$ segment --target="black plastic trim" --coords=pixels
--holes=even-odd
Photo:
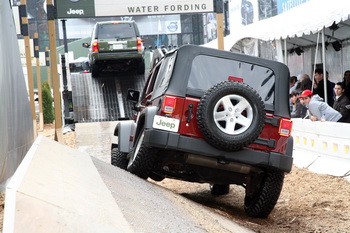
[[[229,161],[247,164],[254,166],[286,172],[290,172],[292,167],[293,161],[292,154],[287,154],[293,152],[287,149],[286,154],[282,154],[271,152],[267,152],[250,149],[245,148],[241,150],[232,152],[223,151],[215,148],[210,145],[205,141],[201,139],[186,137],[176,133],[153,129],[146,129],[145,134],[144,141],[147,146],[158,148],[176,150],[184,152],[196,154],[214,158],[223,159]],[[286,149],[290,148],[289,144]]]
[[[273,126],[274,126],[278,127],[280,124],[280,118],[272,117],[268,117],[268,115],[265,119],[265,123],[270,124]]]
[[[276,140],[272,139],[257,138],[254,142],[254,144],[257,144],[267,146],[271,148],[275,148],[276,146]]]

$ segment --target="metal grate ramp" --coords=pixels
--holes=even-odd
[[[133,113],[131,104],[126,101],[126,94],[128,89],[132,89],[141,91],[144,85],[145,81],[144,75],[138,75],[126,73],[122,74],[109,74],[100,78],[93,78],[90,73],[73,73],[71,75],[73,108],[74,114],[74,121],[79,123],[84,122],[114,121],[123,118],[128,118],[132,119]]]

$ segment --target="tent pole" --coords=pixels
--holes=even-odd
[[[323,69],[323,73],[324,79],[323,77],[324,87],[324,94],[325,100],[324,100],[327,104],[328,102],[327,89],[327,85],[326,68],[326,64],[325,47],[325,28],[323,28],[322,31],[322,55]]]
[[[288,60],[287,53],[287,39],[288,38],[284,39],[284,61],[285,65],[288,65],[288,61],[287,58]]]
[[[313,71],[312,76],[312,85],[311,90],[313,93],[314,84],[314,80],[315,82],[314,76],[316,68],[317,58],[318,53],[319,39],[320,32],[318,30],[317,35],[317,39],[315,52],[314,67],[312,73]]]

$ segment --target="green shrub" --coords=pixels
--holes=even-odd
[[[42,85],[42,89],[47,88],[49,91],[51,89],[48,82],[43,82]]]
[[[46,82],[45,81],[42,85],[42,100],[43,114],[44,122],[45,124],[49,123],[53,123],[54,119],[55,119],[53,105],[53,99],[51,94],[51,90],[48,83]]]

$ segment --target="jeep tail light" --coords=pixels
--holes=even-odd
[[[92,52],[99,52],[98,43],[99,42],[95,41],[92,43]]]
[[[137,37],[137,48],[139,51],[142,50],[142,42],[141,38]]]
[[[176,97],[170,96],[165,96],[163,102],[162,106],[161,111],[166,114],[172,114],[174,112],[176,104]]]
[[[289,137],[291,133],[292,129],[292,120],[286,119],[281,119],[279,129],[279,134],[282,136]]]

